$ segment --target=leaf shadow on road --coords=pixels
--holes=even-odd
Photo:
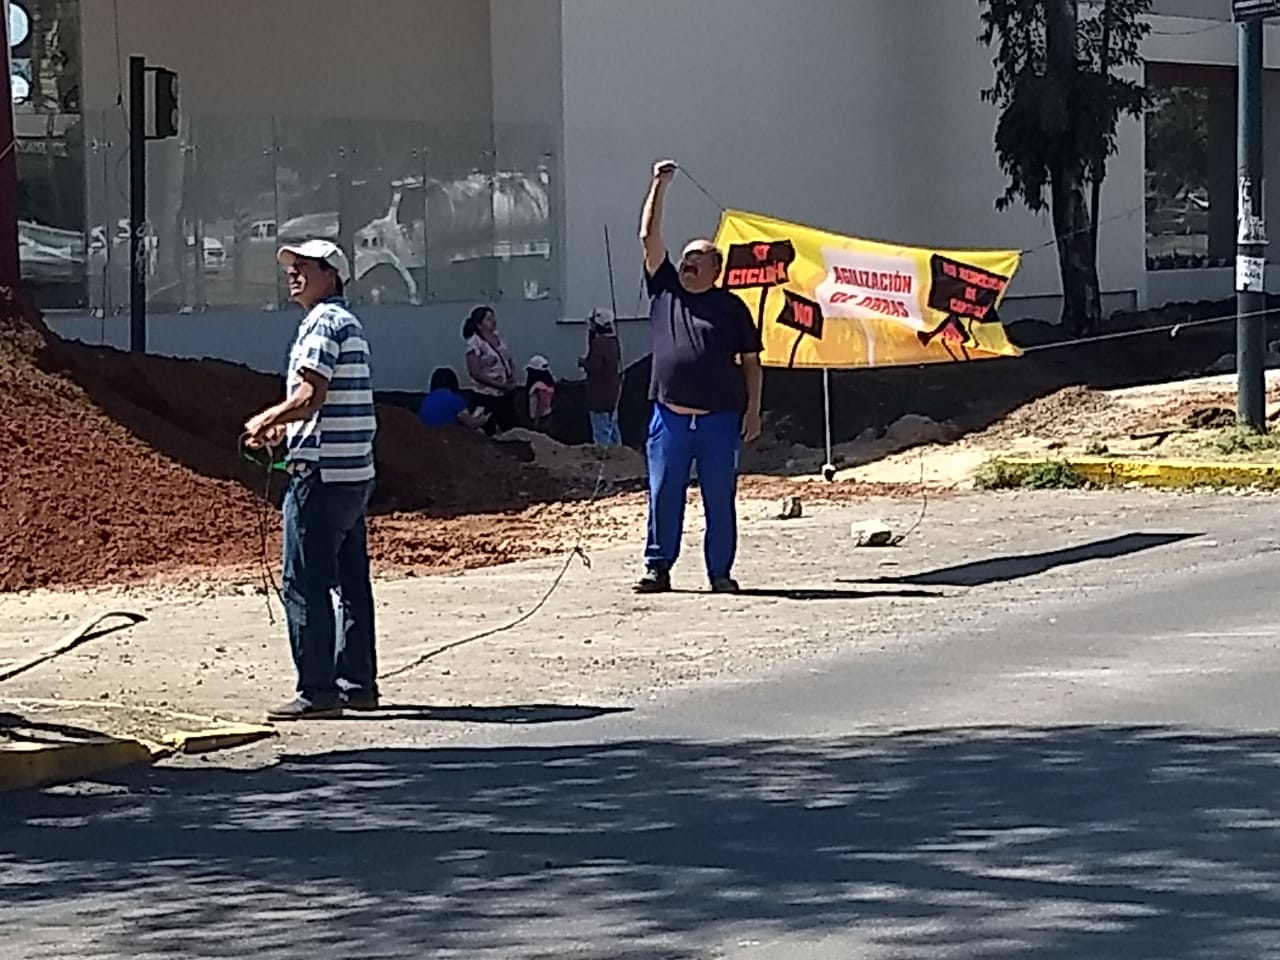
[[[1163,727],[968,728],[822,740],[695,742],[638,739],[601,745],[363,750],[293,758],[261,771],[156,768],[121,787],[8,796],[0,817],[0,917],[18,956],[295,959],[465,957],[470,960],[795,955],[793,937],[820,940],[842,931],[853,939],[822,956],[991,958],[1017,956],[1178,960],[1272,956],[1280,937],[1280,738],[1219,735]],[[766,945],[764,954],[733,950],[747,940]],[[67,943],[93,944],[92,953],[74,954]]]
[[[1057,550],[997,557],[904,576],[886,576],[858,582],[932,586],[972,587],[1015,580],[1042,574],[1054,568],[1099,560],[1106,560],[1167,546],[1202,536],[1202,533],[1130,533]]]

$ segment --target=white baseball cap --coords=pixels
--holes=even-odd
[[[599,328],[606,330],[613,327],[615,319],[613,311],[607,308],[599,308],[592,311],[588,318],[590,323]]]
[[[330,241],[322,239],[310,239],[303,242],[284,246],[279,249],[276,260],[287,267],[297,257],[324,262],[335,270],[343,284],[349,283],[351,276],[349,263],[345,254],[339,246]]]
[[[526,368],[537,371],[550,371],[550,365],[549,360],[541,354],[536,354],[529,361]]]

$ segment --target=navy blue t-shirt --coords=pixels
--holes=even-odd
[[[714,412],[745,409],[745,380],[736,356],[762,353],[762,342],[749,309],[737,296],[719,287],[695,295],[684,289],[670,258],[666,258],[654,274],[646,276],[651,302],[651,322],[653,334],[653,357],[649,399],[660,403]]]

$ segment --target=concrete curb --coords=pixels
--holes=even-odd
[[[70,743],[29,743],[19,742],[0,745],[0,792],[13,790],[38,788],[92,777],[140,765],[152,763],[171,752],[165,748],[139,740],[104,737]]]
[[[22,742],[0,743],[0,792],[22,789],[33,789],[90,778],[158,761],[176,754],[197,755],[244,745],[278,735],[274,727],[249,724],[225,724],[218,727],[195,731],[177,731],[164,734],[159,743],[153,743],[142,739],[99,735],[68,743]]]
[[[1082,456],[1054,458],[995,457],[993,462],[1014,477],[1025,476],[1049,463],[1062,463],[1068,465],[1083,481],[1100,486],[1117,486],[1133,484],[1156,488],[1185,489],[1201,487],[1255,487],[1267,489],[1280,489],[1280,465],[1182,460],[1151,460]]]
[[[233,748],[277,736],[278,732],[274,727],[251,724],[226,724],[217,728],[195,731],[177,731],[165,734],[161,742],[175,752],[188,755],[195,755]]]

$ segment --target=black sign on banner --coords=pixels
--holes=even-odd
[[[823,336],[825,320],[821,304],[784,289],[785,302],[776,322],[781,326],[797,331],[797,335],[792,347],[787,368],[794,368],[797,353],[801,344],[806,336],[821,340]]]
[[[1233,0],[1232,6],[1234,21],[1241,21],[1262,18],[1268,18],[1280,16],[1280,0]]]
[[[726,289],[735,290],[775,287],[785,284],[789,279],[789,269],[796,257],[793,244],[788,240],[782,240],[730,245],[726,260],[724,285]]]
[[[988,321],[996,303],[1008,284],[1008,278],[935,254],[931,259],[932,280],[929,297],[929,306],[934,310],[981,322]]]

